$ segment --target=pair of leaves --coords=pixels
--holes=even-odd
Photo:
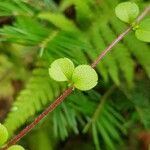
[[[117,5],[117,7],[115,9],[116,16],[122,21],[126,23],[132,24],[136,24],[133,27],[134,30],[135,28],[135,34],[138,39],[145,42],[150,42],[150,19],[146,19],[137,25],[136,23],[133,23],[139,14],[139,8],[135,3],[131,2],[124,2]]]
[[[91,66],[87,65],[80,65],[75,68],[74,64],[73,63],[70,59],[66,58],[62,58],[55,60],[51,65],[49,69],[49,74],[51,77],[53,79],[57,81],[68,81],[76,87],[76,88],[84,91],[92,89],[97,84],[98,76],[96,72]]]
[[[7,141],[8,137],[8,133],[7,129],[4,125],[0,124],[0,146],[1,146]],[[24,148],[22,146],[18,145],[14,145],[10,147],[6,150],[24,150]]]

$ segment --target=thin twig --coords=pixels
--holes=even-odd
[[[44,118],[58,106],[65,98],[71,94],[74,88],[75,87],[71,87],[67,89],[66,89],[63,94],[54,101],[45,111],[41,114],[30,124],[26,127],[17,135],[13,138],[2,148],[0,150],[5,150],[12,145],[16,143],[23,137],[33,128]],[[132,27],[131,26],[122,33],[107,47],[98,57],[94,62],[95,63],[91,64],[91,67],[95,68],[96,66],[107,53],[112,50],[113,47],[120,41],[131,31]],[[137,22],[141,21],[150,11],[150,4],[137,19]]]
[[[59,97],[43,112],[36,118],[35,118],[33,122],[27,126],[16,136],[9,141],[5,147],[0,150],[5,150],[9,147],[17,142],[23,137],[33,128],[44,118],[59,105],[67,96],[69,96],[72,91],[73,91],[74,87],[70,87],[66,90],[65,90],[63,94]]]
[[[122,40],[125,35],[126,35],[131,31],[132,27],[131,26],[129,27],[122,33],[108,46],[99,56],[92,64],[91,67],[94,68],[96,67],[98,63],[103,59],[101,58],[105,58],[104,57],[108,52],[112,50],[112,49],[118,42]]]
[[[147,8],[142,12],[144,13],[141,13],[141,14],[136,20],[137,23],[141,21],[142,19],[143,21],[143,19],[146,15],[150,13],[150,3]]]
[[[112,42],[99,56],[92,64],[91,67],[94,68],[95,68],[97,64],[101,61],[108,52],[111,51],[114,46],[123,39],[125,35],[126,35],[132,30],[132,26],[129,27],[122,33],[113,41]],[[136,23],[139,23],[150,11],[150,5],[148,5],[148,7],[142,12],[144,13],[140,13],[142,14],[136,19]]]

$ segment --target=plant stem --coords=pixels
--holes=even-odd
[[[92,64],[91,67],[94,68],[96,67],[98,63],[103,59],[101,58],[105,58],[104,57],[108,52],[112,50],[112,49],[118,42],[122,40],[125,35],[126,35],[131,31],[132,27],[131,26],[129,27],[122,33],[108,46],[99,56]]]
[[[66,90],[65,90],[63,94],[59,97],[45,110],[36,118],[35,118],[33,122],[27,126],[16,136],[9,141],[5,147],[0,150],[5,150],[12,145],[16,143],[23,137],[32,129],[44,118],[59,105],[67,96],[69,96],[72,91],[73,91],[74,87],[72,86],[70,87]]]
[[[136,20],[137,23],[139,23],[146,15],[150,13],[150,3],[147,8],[146,6],[146,8]]]
[[[126,35],[132,30],[132,26],[130,26],[122,33],[113,41],[112,42],[99,56],[92,64],[91,67],[94,68],[97,66],[97,65],[108,52],[112,50],[113,47],[125,37],[125,35]],[[142,12],[144,13],[140,13],[142,14],[136,19],[136,23],[139,23],[150,11],[150,5],[148,5],[148,7]]]
[[[20,133],[13,138],[2,148],[0,150],[5,150],[12,145],[16,143],[23,137],[32,129],[44,118],[58,106],[63,100],[73,92],[74,87],[69,87],[69,88],[65,90],[63,94],[59,97],[45,110],[30,124],[23,129]],[[95,68],[96,66],[107,53],[112,50],[113,47],[120,41],[131,31],[132,27],[131,26],[129,27],[122,33],[107,47],[98,57],[91,65],[91,67]],[[150,11],[150,4],[137,19],[136,21],[138,22],[142,20]]]

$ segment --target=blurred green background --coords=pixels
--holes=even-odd
[[[103,50],[122,32],[128,27],[116,18],[114,11],[115,6],[124,0],[0,0],[0,120],[8,129],[10,138],[16,134],[35,118],[39,114],[67,88],[66,83],[58,83],[49,78],[48,72],[48,68],[52,61],[58,58],[67,57],[71,59],[76,65],[81,64],[91,64]],[[150,140],[150,44],[139,41],[132,31],[102,60],[96,68],[96,70],[99,75],[99,83],[94,89],[86,92],[82,92],[75,90],[65,101],[19,142],[22,145],[28,150],[149,150]],[[150,0],[131,0],[138,4],[142,13],[144,8],[150,4]]]

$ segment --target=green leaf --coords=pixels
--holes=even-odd
[[[18,145],[14,145],[9,148],[7,149],[10,150],[25,150],[22,146]]]
[[[140,40],[146,42],[150,42],[150,19],[146,19],[140,23],[138,28],[135,33],[136,37]]]
[[[87,65],[79,65],[79,66],[75,68],[72,78],[74,85],[76,88],[84,91],[92,89],[95,85],[96,86],[98,78],[98,76],[96,72],[91,66]]]
[[[70,59],[66,58],[62,58],[55,60],[51,65],[49,69],[49,73],[50,77],[57,81],[67,81],[71,79],[74,69],[74,65],[72,61]]]
[[[8,137],[8,132],[5,126],[1,124],[0,125],[0,146],[1,146],[7,141]]]
[[[122,21],[127,23],[131,23],[135,20],[139,13],[139,8],[135,3],[131,2],[124,2],[119,4],[118,4],[116,8],[115,9],[116,16]]]

